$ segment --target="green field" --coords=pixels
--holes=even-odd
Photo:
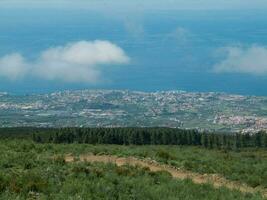
[[[119,167],[114,164],[93,163],[81,162],[66,163],[63,156],[67,154],[72,154],[78,156],[84,154],[92,154],[99,155],[108,154],[126,157],[131,156],[142,158],[151,158],[155,160],[199,173],[214,173],[222,175],[228,179],[246,183],[251,186],[261,188],[267,188],[267,152],[262,149],[243,149],[238,152],[221,150],[210,150],[199,147],[179,146],[150,146],[97,145],[81,144],[38,144],[29,140],[3,139],[0,142],[0,199],[189,199],[263,199],[259,193],[249,194],[245,194],[238,191],[222,188],[216,189],[211,185],[207,184],[201,185],[193,183],[191,180],[180,180],[174,179],[166,172],[152,172],[145,168],[126,165]]]

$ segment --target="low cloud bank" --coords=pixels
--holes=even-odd
[[[126,64],[131,60],[122,49],[116,45],[108,41],[103,41],[97,40],[95,41],[81,41],[74,43],[70,43],[63,46],[53,47],[42,52],[37,59],[33,61],[29,61],[20,54],[19,53],[15,53],[3,56],[0,60],[0,76],[13,80],[21,79],[27,76],[32,76],[47,80],[58,80],[68,82],[73,82],[96,83],[100,81],[102,77],[101,68],[109,65]]]
[[[267,73],[267,48],[260,46],[252,46],[248,48],[236,47],[227,47],[222,49],[223,53],[224,53],[225,57],[224,59],[214,66],[213,70],[216,72],[221,73],[243,73],[255,75],[266,75]]]

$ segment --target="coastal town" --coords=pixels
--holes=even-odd
[[[82,90],[78,91],[67,91],[48,94],[22,95],[12,95],[4,92],[0,93],[0,127],[7,127],[31,126],[44,127],[65,127],[69,126],[78,127],[125,127],[129,126],[154,127],[193,128],[201,130],[243,132],[255,133],[261,130],[267,130],[267,97],[262,97],[235,95],[211,92],[207,93],[178,91],[154,92],[140,92],[121,90]]]

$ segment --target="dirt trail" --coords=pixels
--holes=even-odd
[[[127,157],[127,158],[108,155],[81,155],[78,159],[71,155],[67,155],[65,158],[65,162],[73,162],[77,159],[81,161],[94,162],[113,163],[119,166],[126,165],[124,164],[133,165],[137,165],[142,167],[146,167],[155,172],[160,171],[166,171],[170,173],[174,178],[181,179],[187,179],[187,178],[191,179],[194,183],[199,184],[209,183],[213,185],[215,188],[224,187],[231,189],[235,189],[245,193],[253,193],[258,192],[262,193],[264,197],[267,197],[267,190],[260,188],[253,188],[244,184],[228,180],[218,175],[204,174],[200,174],[184,170],[168,165],[161,164],[153,160],[147,159],[143,160],[132,157]]]

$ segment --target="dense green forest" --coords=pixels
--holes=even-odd
[[[33,132],[33,138],[35,142],[66,143],[76,143],[99,144],[107,144],[130,145],[183,145],[202,146],[206,148],[217,148],[236,149],[244,147],[258,147],[267,148],[267,134],[264,132],[259,132],[255,134],[242,134],[212,133],[200,132],[196,130],[189,130],[169,128],[63,128],[65,129],[41,130],[37,132]]]
[[[36,128],[27,127],[23,128],[0,128],[0,138],[32,139],[36,142],[41,143],[53,143],[57,144],[62,143],[75,143],[98,144],[107,144],[130,145],[181,145],[202,146],[206,148],[229,149],[235,149],[251,147],[267,148],[267,133],[263,131],[253,134],[248,133],[244,134],[238,133],[224,133],[202,132],[193,129],[193,130],[170,128]]]

